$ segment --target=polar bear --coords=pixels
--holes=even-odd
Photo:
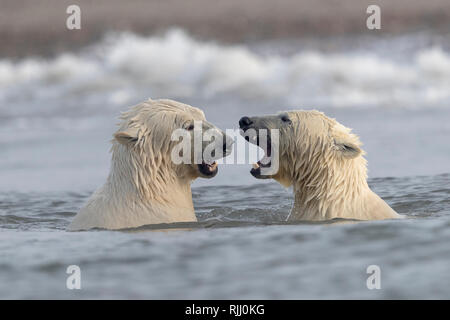
[[[251,172],[254,177],[260,179],[272,178],[287,187],[292,186],[295,197],[294,204],[290,214],[288,220],[305,220],[318,221],[339,218],[362,220],[371,220],[397,218],[402,218],[392,208],[369,188],[367,181],[367,175],[366,162],[359,138],[347,128],[322,113],[315,110],[300,110],[296,111],[281,112],[279,114],[257,117],[242,117],[239,122],[241,133],[248,142],[261,146],[266,156],[255,164]],[[262,129],[273,134],[267,134],[267,142],[262,145],[259,133]],[[269,166],[274,168],[272,159],[277,161],[277,167],[275,171],[268,170]],[[256,135],[248,135],[252,128]],[[277,139],[272,138],[274,133],[278,135]],[[264,175],[261,170],[267,170]]]
[[[172,137],[176,129],[186,132],[194,147],[194,126],[200,126],[201,131],[215,131],[221,139],[210,140],[213,144],[220,144],[221,155],[218,151],[216,160],[231,153],[232,140],[221,131],[205,120],[204,114],[200,109],[171,100],[149,100],[132,107],[129,111],[122,114],[120,127],[114,135],[111,148],[112,156],[110,172],[105,184],[96,191],[82,208],[69,226],[69,230],[84,230],[94,228],[117,229],[136,227],[147,224],[152,224],[196,221],[191,194],[191,182],[198,177],[211,178],[217,174],[218,170],[217,162],[213,161],[204,162],[203,158],[196,162],[192,160],[181,163],[174,162],[172,151],[181,143]],[[201,149],[205,149],[205,142],[201,141]]]

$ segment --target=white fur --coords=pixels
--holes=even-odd
[[[367,173],[366,162],[359,138],[348,129],[333,119],[326,117],[322,112],[314,111],[295,111],[287,112],[292,123],[286,126],[280,125],[280,170],[273,178],[286,186],[292,186],[295,196],[295,202],[288,220],[326,220],[336,218],[367,220],[401,218],[392,208],[369,188],[367,181]]]
[[[203,112],[199,109],[170,100],[148,100],[134,107],[129,111],[122,114],[120,126],[112,141],[112,156],[110,173],[105,184],[96,191],[82,208],[69,226],[69,230],[83,230],[93,228],[118,229],[136,227],[147,224],[197,221],[193,206],[190,183],[199,176],[196,165],[181,164],[176,166],[171,160],[171,150],[177,142],[171,140],[171,135],[174,129],[182,128],[185,123],[193,121],[200,121],[207,124]]]

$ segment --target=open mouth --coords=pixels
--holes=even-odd
[[[252,165],[254,167],[249,171],[255,178],[264,179],[270,178],[270,175],[261,175],[261,168],[270,168],[272,164],[271,161],[272,150],[271,149],[271,141],[270,136],[271,135],[267,136],[267,141],[261,141],[260,136],[258,135],[245,135],[244,137],[246,141],[255,145],[261,148],[265,153],[262,159],[258,161]]]
[[[198,168],[201,174],[206,177],[213,177],[217,174],[218,170],[218,165],[216,161],[215,161],[210,164],[209,164],[205,162],[203,160],[201,164],[198,164]]]

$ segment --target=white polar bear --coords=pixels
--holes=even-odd
[[[366,162],[359,138],[348,129],[334,120],[315,110],[307,111],[296,111],[282,112],[276,115],[257,117],[244,117],[240,119],[239,124],[247,141],[258,145],[263,148],[266,154],[262,164],[260,160],[251,171],[252,176],[261,179],[272,178],[287,187],[292,186],[295,197],[294,205],[288,220],[311,220],[316,221],[340,218],[362,220],[370,220],[396,218],[404,217],[395,212],[392,208],[369,188],[367,181],[367,175]],[[267,137],[268,143],[261,144],[259,139],[251,139],[245,134],[250,128],[257,132],[264,128],[268,133],[272,129],[278,129],[278,143],[271,142],[271,135]],[[270,168],[276,158],[279,170],[267,174],[262,174],[261,170]]]
[[[199,109],[171,100],[147,100],[122,114],[120,126],[112,141],[112,156],[110,173],[105,184],[96,191],[82,208],[69,226],[69,230],[84,230],[94,228],[117,229],[136,227],[151,224],[196,221],[191,194],[191,182],[198,177],[211,178],[217,174],[217,163],[209,161],[196,164],[194,160],[178,164],[172,160],[172,150],[179,145],[179,141],[172,141],[172,135],[175,130],[182,129],[193,132],[194,126],[200,123],[202,130],[216,130],[222,139],[213,142],[219,144],[223,152],[218,158],[229,154],[232,141],[221,131],[205,120],[204,113]],[[194,146],[194,134],[189,134],[189,138]],[[203,141],[201,145],[204,150],[205,145]]]

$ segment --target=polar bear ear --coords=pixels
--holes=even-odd
[[[363,151],[360,147],[361,144],[358,138],[355,134],[350,133],[350,129],[338,124],[334,127],[333,134],[334,144],[335,150],[339,152],[343,157],[350,159],[356,158],[357,156],[361,155]]]
[[[356,144],[349,141],[337,141],[336,138],[334,142],[337,150],[339,152],[345,157],[351,159],[355,158],[361,154],[362,152],[361,148]]]
[[[120,143],[127,146],[132,145],[134,145],[138,140],[139,139],[138,134],[139,129],[137,128],[128,128],[128,129],[121,131],[117,132],[114,134],[114,138]]]

